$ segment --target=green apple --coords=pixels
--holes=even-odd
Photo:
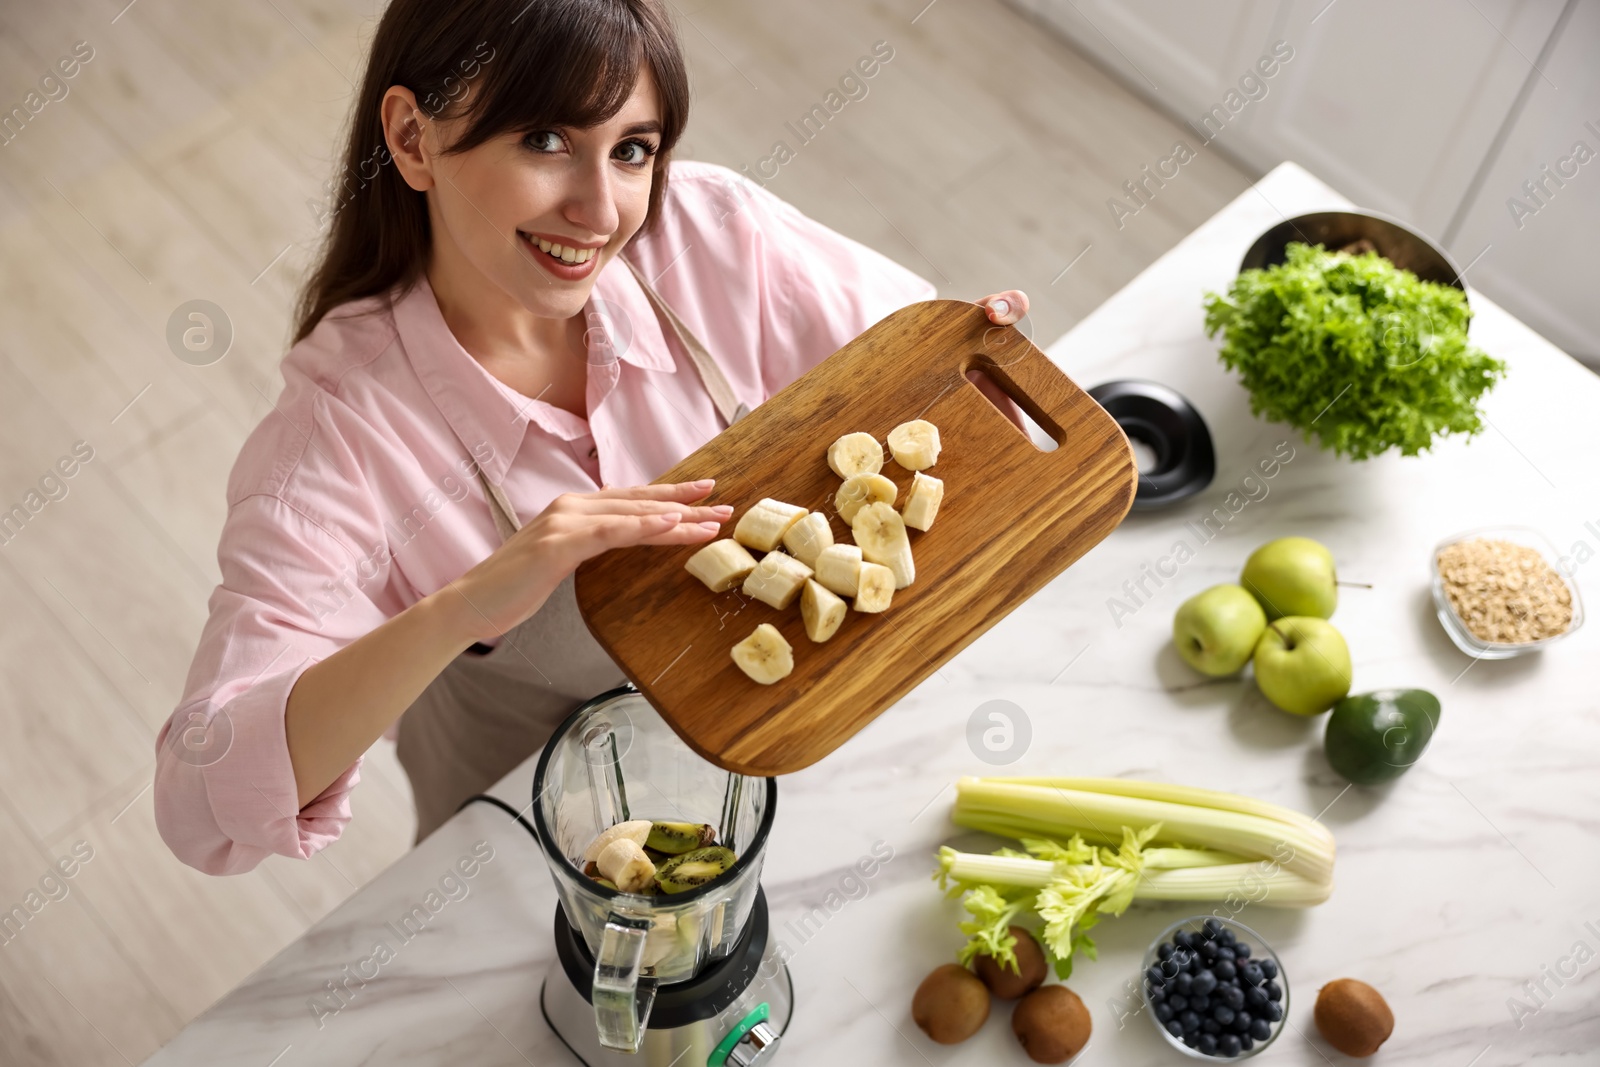
[[[1294,714],[1308,716],[1319,714],[1347,695],[1351,687],[1352,671],[1348,646],[1337,629],[1322,618],[1291,616],[1275,620],[1265,630],[1255,650],[1253,661],[1256,681],[1263,694],[1278,708]]]
[[[1181,657],[1191,666],[1203,674],[1214,677],[1229,675],[1239,671],[1248,662],[1267,624],[1265,613],[1254,597],[1240,585],[1222,584],[1210,588],[1186,600],[1177,610],[1173,623],[1174,642]]]
[[[1239,582],[1259,599],[1270,621],[1287,616],[1330,618],[1337,604],[1337,589],[1334,559],[1329,549],[1315,540],[1297,536],[1277,539],[1260,546],[1247,558]]]

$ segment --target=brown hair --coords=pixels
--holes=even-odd
[[[302,340],[335,306],[413,284],[426,266],[431,240],[426,194],[410,188],[392,164],[379,111],[386,90],[397,84],[413,91],[420,109],[433,119],[468,118],[465,129],[447,151],[465,151],[506,132],[595,126],[616,114],[632,93],[641,63],[652,73],[660,101],[662,126],[645,229],[654,221],[664,196],[668,158],[686,123],[689,96],[686,72],[675,31],[658,0],[392,0],[378,25],[355,106],[340,172],[330,184],[330,228],[319,258],[297,301],[294,341]]]

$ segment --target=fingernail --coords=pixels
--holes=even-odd
[[[1008,300],[1001,299],[993,302],[990,306],[995,314],[1003,316],[1009,313],[1010,307]]]
[[[709,487],[715,484],[715,479],[706,478],[697,480],[691,483],[689,483],[696,487]]]
[[[735,509],[730,505],[717,505],[712,507],[713,512],[722,515],[731,515]]]
[[[705,521],[698,524],[701,527],[714,532],[719,532],[721,524],[716,522]]]

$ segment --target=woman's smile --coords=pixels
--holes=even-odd
[[[596,267],[605,243],[567,243],[570,239],[518,230],[518,237],[530,251],[532,258],[553,275],[561,280],[576,281],[587,277]]]

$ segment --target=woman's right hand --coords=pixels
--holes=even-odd
[[[638,545],[678,545],[704,542],[715,538],[734,510],[728,505],[693,506],[712,492],[713,480],[604,489],[597,492],[563,494],[466,574],[439,592],[441,597],[457,596],[463,603],[466,644],[496,639],[535,613],[559,583],[585,560],[610,549]]]

